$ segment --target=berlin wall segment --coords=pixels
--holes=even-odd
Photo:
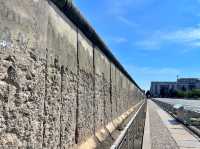
[[[108,123],[139,102],[143,97],[139,88],[121,69],[108,55],[103,52],[101,46],[97,45],[80,29],[56,6],[51,1],[43,0],[0,0],[0,97],[0,121],[1,127],[0,132],[0,144],[4,145],[8,144],[20,147],[45,148],[72,148],[85,141]]]

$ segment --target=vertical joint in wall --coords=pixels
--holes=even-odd
[[[118,111],[118,101],[117,103],[118,99],[117,100],[118,97],[117,92],[118,94],[117,88],[118,82],[117,84],[116,71],[116,67],[115,70],[115,88],[116,100],[115,98],[116,102],[116,115]]]
[[[60,136],[60,141],[59,146],[60,144],[60,149],[62,148],[62,118],[63,114],[62,116],[63,102],[63,87],[64,83],[63,85],[64,77],[63,78],[64,74],[64,70],[65,72],[64,68],[65,69],[63,65],[61,67],[61,72],[60,70],[61,75],[60,73],[61,77],[61,89],[60,93],[61,91],[60,95],[61,93],[60,107],[60,134],[59,138]]]
[[[79,98],[78,93],[79,95],[79,51],[78,53],[79,49],[79,42],[78,33],[79,35],[78,27],[76,27],[77,37],[77,85],[76,89],[77,87],[76,100],[76,117],[75,132],[75,143],[78,144],[79,133],[78,130],[78,122],[79,114],[78,116],[79,108]]]
[[[48,69],[48,50],[46,47],[46,53],[45,60],[46,64],[45,65],[45,94],[43,102],[43,126],[42,135],[43,133],[42,142],[42,147],[46,146],[45,145],[45,139],[44,141],[45,137],[45,133],[46,121],[46,114],[47,116],[46,107],[46,103],[45,103],[47,100],[47,83]]]
[[[110,97],[111,111],[111,120],[113,117],[112,112],[113,114],[112,109],[112,103],[113,105],[112,101],[112,97],[113,99],[112,94],[112,80],[111,67],[111,62],[109,60],[110,70],[110,84],[109,82],[110,86]]]
[[[95,97],[96,99],[95,94],[95,84],[96,86],[95,82],[96,84],[95,79],[95,46],[93,43],[93,120],[94,128],[93,132],[95,135],[95,130],[96,132],[95,127],[96,123],[95,118]]]
[[[104,118],[103,123],[105,127],[106,123],[106,121],[105,123],[106,117],[106,91],[105,84],[106,86],[105,80],[104,73],[102,73],[103,79],[103,112]]]

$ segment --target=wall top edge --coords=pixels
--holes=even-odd
[[[139,86],[120,63],[117,59],[111,52],[111,51],[100,37],[89,23],[83,16],[80,11],[76,8],[72,2],[72,0],[49,0],[52,2],[70,19],[83,33],[93,44],[94,45],[98,47],[113,64],[114,62],[114,64],[132,83],[136,85],[137,89],[138,88],[141,92],[142,90]]]

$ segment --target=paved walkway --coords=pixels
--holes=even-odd
[[[143,145],[143,149],[200,149],[200,142],[198,138],[196,138],[192,135],[180,124],[166,112],[164,111],[153,102],[152,101],[148,101],[147,112],[145,128],[144,140]]]

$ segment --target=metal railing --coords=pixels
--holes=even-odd
[[[120,135],[111,147],[111,149],[142,149],[143,139],[144,130],[146,114],[146,103],[147,105],[146,99],[141,106],[139,108],[127,125]]]

